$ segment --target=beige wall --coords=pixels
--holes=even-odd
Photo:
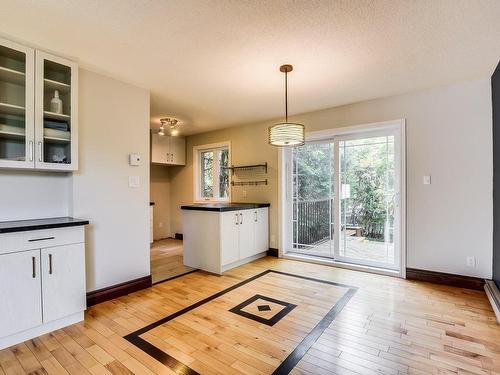
[[[85,70],[79,69],[79,170],[72,175],[73,216],[90,219],[86,231],[87,290],[92,291],[144,276],[150,275],[149,221],[149,91]],[[128,162],[129,153],[137,153],[142,157],[141,166],[130,166]],[[128,176],[140,176],[140,188],[130,188],[128,184]]]
[[[491,95],[490,82],[486,79],[328,109],[296,116],[291,119],[304,123],[309,131],[406,118],[407,132],[407,267],[490,278],[492,270],[492,178]],[[277,209],[278,190],[277,177],[278,150],[267,144],[267,126],[274,121],[242,126],[192,136],[187,138],[187,164],[185,168],[175,168],[171,170],[171,185],[172,231],[182,232],[180,204],[193,202],[192,146],[230,140],[232,144],[232,163],[237,164],[267,161],[270,165],[269,174],[270,186],[247,187],[248,197],[243,199],[243,187],[233,187],[233,201],[266,201],[271,203],[270,218],[270,246],[275,248],[278,230]],[[479,265],[475,268],[466,267],[467,255],[475,255]],[[432,184],[423,186],[422,177],[428,174],[432,175]]]
[[[158,165],[151,165],[150,174],[150,200],[156,204],[153,207],[154,219],[153,236],[155,240],[171,237],[170,226],[170,186],[169,167]]]

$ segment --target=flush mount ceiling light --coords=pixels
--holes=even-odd
[[[167,125],[170,127],[170,131],[171,135],[176,135],[180,132],[179,131],[176,127],[178,124],[178,120],[173,118],[161,118],[160,121],[161,124],[158,133],[159,135],[164,136],[165,134],[165,125]]]
[[[305,142],[305,128],[303,124],[288,122],[288,103],[287,96],[288,92],[287,83],[287,74],[293,70],[292,65],[287,65],[280,66],[280,71],[285,74],[285,122],[275,124],[268,129],[268,143],[272,145],[282,147],[303,145]]]

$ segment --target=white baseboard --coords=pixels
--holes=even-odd
[[[498,323],[500,323],[500,291],[496,285],[492,280],[486,280],[485,283],[484,288],[489,300],[497,319]]]
[[[6,337],[0,338],[0,350],[4,349],[11,346],[18,344],[25,341],[45,334],[64,327],[77,323],[84,320],[84,311],[73,314],[67,317],[56,320],[33,328],[28,330],[11,335]]]

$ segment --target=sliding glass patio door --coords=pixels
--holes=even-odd
[[[293,250],[299,253],[324,257],[333,257],[334,219],[333,203],[335,190],[334,183],[334,144],[329,142],[316,142],[292,149],[293,205],[292,212],[293,230]]]
[[[336,261],[393,270],[400,270],[401,266],[402,236],[400,195],[402,184],[401,129],[393,126],[380,129],[358,131],[309,142],[303,146],[294,148],[287,156],[291,169],[286,178],[292,180],[289,184],[291,196],[288,216],[291,241],[287,244],[288,252],[317,257],[332,258]]]
[[[393,132],[379,132],[374,134],[361,134],[353,136],[339,137],[335,140],[339,159],[337,176],[341,190],[338,210],[339,234],[335,249],[335,257],[338,261],[398,270],[400,265],[399,252],[395,245],[399,239],[399,172],[399,158],[397,157],[396,136]]]

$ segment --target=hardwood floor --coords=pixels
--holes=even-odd
[[[170,238],[168,239],[154,241],[151,247],[151,268],[152,282],[155,283],[161,281],[192,271],[192,268],[184,266],[183,261],[183,241]]]
[[[94,306],[87,311],[85,321],[0,352],[0,375],[21,374],[194,374],[270,374],[294,353],[298,362],[290,373],[300,374],[500,374],[500,327],[483,292],[410,281],[318,265],[267,257],[229,271],[223,277],[195,272],[118,299]],[[276,312],[285,308],[281,303],[257,299],[244,306],[240,305],[257,293],[295,306],[271,326],[230,311],[240,304],[239,310],[269,319]],[[350,298],[343,299],[349,287],[300,278],[266,270],[271,270],[358,287]],[[135,345],[132,337],[138,337],[156,350],[152,353],[160,362]],[[310,340],[308,352],[302,353],[296,348],[304,348],[315,329],[319,336]],[[333,313],[333,321],[325,319]]]

